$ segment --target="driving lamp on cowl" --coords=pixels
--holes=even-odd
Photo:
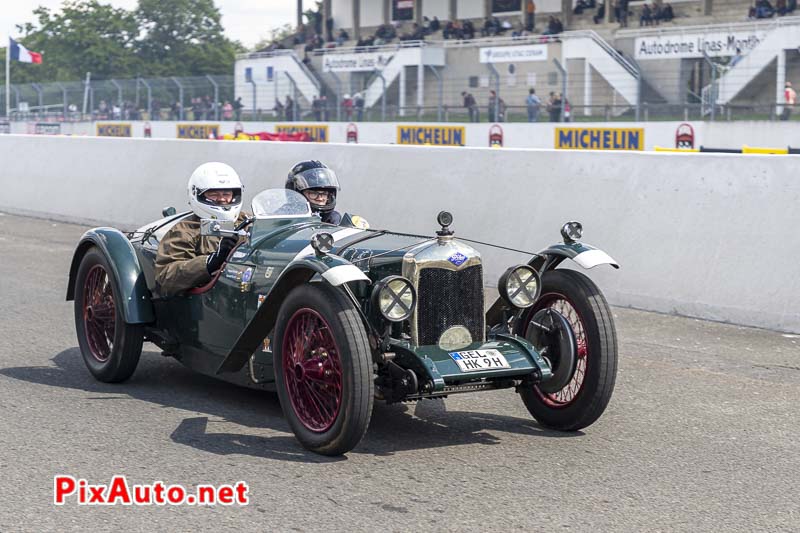
[[[498,283],[498,286],[501,297],[508,303],[514,307],[521,309],[527,308],[532,306],[540,296],[541,287],[541,283],[539,275],[532,267],[525,265],[519,265],[508,269],[501,277]]]
[[[376,283],[372,293],[372,302],[375,309],[386,319],[393,322],[398,322],[409,319],[416,304],[417,297],[415,289],[410,281],[400,276],[389,276]]]
[[[561,234],[565,244],[570,244],[581,240],[583,228],[581,223],[576,221],[570,221],[565,223],[561,230]]]

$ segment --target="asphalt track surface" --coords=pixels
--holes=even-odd
[[[620,361],[616,392],[607,411],[596,424],[579,433],[563,434],[538,427],[513,391],[457,395],[444,400],[388,406],[377,403],[366,439],[343,459],[326,458],[304,451],[290,433],[275,395],[243,389],[195,374],[148,346],[131,381],[110,386],[93,380],[85,368],[77,348],[71,303],[63,301],[72,250],[84,227],[2,214],[0,218],[0,531],[195,531],[199,530],[342,531],[729,531],[800,531],[800,338],[780,333],[617,308],[613,309],[620,339]],[[130,483],[222,484],[243,480],[249,484],[251,504],[241,507],[85,507],[68,498],[66,506],[53,506],[53,475],[67,474],[104,484],[115,474],[125,474]]]

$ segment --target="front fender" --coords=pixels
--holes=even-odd
[[[333,286],[338,287],[350,281],[370,281],[362,271],[346,260],[336,255],[327,255],[323,256],[309,255],[294,260],[284,269],[252,319],[242,332],[222,363],[216,373],[235,372],[241,369],[256,350],[265,337],[275,326],[281,305],[291,290],[300,285],[310,282],[326,282]]]
[[[74,300],[77,271],[84,256],[89,249],[94,246],[100,249],[109,263],[118,292],[122,297],[122,306],[125,322],[131,324],[149,323],[155,321],[155,315],[144,275],[136,253],[131,243],[125,235],[117,229],[105,227],[90,229],[81,237],[73,256],[70,268],[66,299],[68,301]]]
[[[604,251],[587,244],[578,242],[568,244],[560,243],[551,246],[541,252],[529,262],[529,265],[535,267],[541,274],[545,270],[553,269],[565,259],[570,259],[574,261],[583,268],[589,269],[602,264],[608,264],[616,269],[620,268],[618,263]]]

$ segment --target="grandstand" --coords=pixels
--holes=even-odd
[[[550,92],[565,94],[571,119],[700,118],[710,113],[767,118],[780,114],[784,80],[800,81],[800,17],[786,16],[747,21],[750,2],[738,0],[671,1],[672,18],[639,26],[645,1],[627,2],[627,27],[622,27],[617,3],[607,0],[600,18],[592,0],[540,0],[536,2],[536,26],[530,31],[526,0],[324,0],[321,11],[306,22],[298,18],[298,33],[271,48],[238,57],[235,75],[236,96],[241,98],[247,112],[270,112],[289,95],[298,108],[292,117],[348,120],[357,116],[352,103],[357,92],[364,99],[364,120],[469,120],[461,92],[469,92],[477,101],[482,121],[490,115],[489,93],[494,90],[507,107],[503,120],[526,120],[525,99],[532,86],[545,102]],[[547,19],[560,19],[565,31],[548,35]],[[649,4],[650,14],[662,13],[667,3]]]

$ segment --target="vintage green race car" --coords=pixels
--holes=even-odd
[[[160,238],[187,213],[176,215],[166,209],[164,218],[127,235],[113,228],[96,228],[85,233],[74,252],[66,299],[73,300],[79,345],[89,371],[102,382],[121,382],[132,376],[147,340],[195,371],[249,387],[276,390],[288,422],[302,446],[325,455],[343,454],[357,445],[368,428],[374,400],[394,402],[441,398],[458,393],[514,388],[539,424],[564,431],[578,430],[595,422],[609,403],[616,377],[617,345],[613,316],[601,292],[589,278],[574,270],[555,268],[568,258],[585,268],[616,262],[602,251],[581,243],[581,224],[569,221],[562,229],[563,242],[534,255],[528,263],[510,267],[498,281],[500,297],[485,313],[482,255],[451,232],[452,215],[442,211],[435,235],[425,236],[353,227],[328,225],[312,214],[306,199],[291,190],[265,190],[252,200],[253,218],[234,229],[212,220],[202,221],[203,235],[246,235],[212,282],[175,297],[162,298],[154,280],[154,262]]]

